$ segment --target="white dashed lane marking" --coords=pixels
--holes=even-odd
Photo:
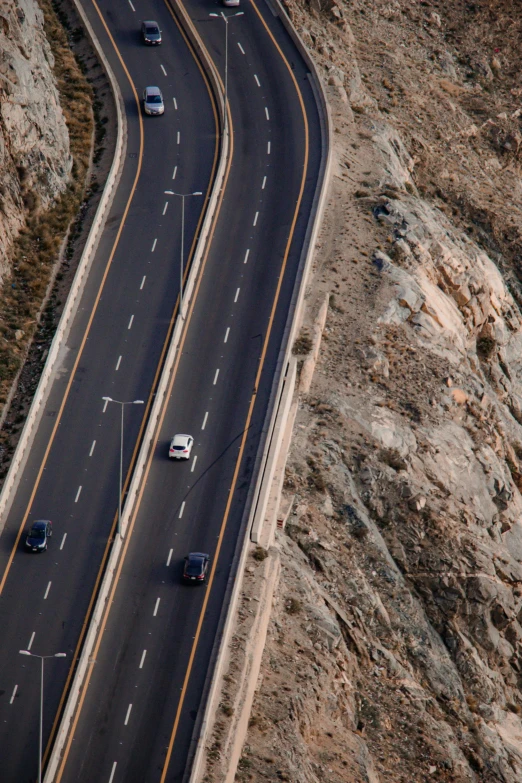
[[[177,143],[179,146],[180,142],[180,133],[178,130],[177,135]]]
[[[163,216],[165,215],[168,207],[168,202],[166,202],[163,210]]]
[[[94,440],[91,446],[90,452],[89,453],[89,457],[92,457],[92,455],[94,451],[96,443],[96,440]]]
[[[246,264],[247,263],[250,251],[248,248],[245,255],[244,264]]]
[[[146,276],[143,276],[143,278],[140,286],[140,290],[142,290],[144,286],[146,278]]]
[[[128,708],[125,719],[124,723],[125,727],[128,723],[130,715],[132,708],[132,703],[130,703]]]
[[[13,704],[17,691],[18,687],[18,685],[15,685],[13,691],[12,695],[10,699],[10,704]]]
[[[258,77],[255,73],[254,76],[254,78],[258,87],[262,86],[261,85]]]
[[[108,783],[113,783],[113,781],[117,765],[117,764],[116,760],[113,764],[113,765],[110,777]]]
[[[264,189],[266,184],[267,177],[265,176],[264,176],[262,184],[262,189]]]
[[[234,303],[236,303],[238,299],[240,291],[240,288],[237,288],[236,295],[235,293]]]
[[[74,502],[77,503],[80,496],[82,490],[82,486],[79,486]]]
[[[191,468],[191,472],[194,472],[195,467],[197,459],[197,455],[196,455],[193,460],[193,462]]]
[[[271,143],[272,142],[268,141],[267,146],[267,154],[271,154]]]
[[[170,549],[166,564],[167,566],[167,568],[170,564],[173,553],[173,549]]]
[[[134,313],[132,316],[131,314],[130,320],[128,326],[128,330],[130,330],[131,329],[134,317]]]
[[[175,110],[179,109],[178,108],[176,99],[174,96],[173,101]]]
[[[118,371],[121,363],[122,357],[121,355],[120,355],[117,362],[115,369],[117,371]]]
[[[229,335],[230,331],[230,327],[228,327],[225,334],[224,343],[228,343],[227,342]]]
[[[44,600],[46,600],[48,596],[52,582],[50,580],[49,582],[44,595]]]
[[[185,505],[185,501],[183,501],[181,507],[180,506],[179,517],[177,518],[182,518],[183,513],[184,511]]]
[[[35,632],[33,631],[28,645],[26,649],[29,651],[30,651],[35,637]]]
[[[145,649],[142,654],[142,655],[139,666],[140,669],[144,667],[143,666],[145,659],[147,651]]]
[[[177,170],[177,166],[175,166],[173,172],[172,179],[175,179],[176,178]]]
[[[213,384],[214,385],[216,385],[220,370],[218,368],[215,373]]]
[[[156,240],[155,238],[152,246],[151,251],[152,252],[154,252],[156,247],[157,241],[157,237]]]
[[[159,596],[156,601],[155,607],[153,613],[154,618],[157,614],[158,609],[160,601],[160,600]]]
[[[238,46],[243,55],[245,54],[245,51],[242,46],[240,42],[238,42]]]
[[[60,551],[62,550],[65,543],[66,537],[67,537],[67,533],[64,533],[61,544],[60,545]]]
[[[259,212],[256,212],[253,223],[253,226],[256,226],[259,214]]]
[[[208,412],[206,412],[204,418],[201,429],[204,430],[208,419]]]
[[[108,403],[108,399],[107,401],[106,399],[104,404],[103,411],[101,412],[105,413]]]
[[[268,120],[270,119],[269,114],[268,108],[266,106],[265,109],[266,119]]]
[[[167,73],[163,65],[160,65],[162,71],[165,76],[167,76]]]

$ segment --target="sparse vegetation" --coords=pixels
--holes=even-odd
[[[268,551],[264,548],[261,546],[257,546],[254,551],[253,550],[252,556],[256,561],[261,562],[265,560],[268,556]]]
[[[302,609],[302,602],[298,599],[294,597],[291,597],[286,600],[285,605],[285,609],[287,613],[291,615],[295,615],[300,613]]]
[[[41,0],[40,5],[44,13],[46,35],[53,43],[54,71],[70,139],[70,147],[73,163],[71,178],[65,189],[48,211],[42,212],[39,196],[30,188],[27,169],[21,164],[17,167],[27,219],[26,224],[13,245],[11,253],[11,274],[4,282],[0,297],[0,398],[4,399],[23,360],[39,319],[39,313],[49,285],[60,247],[83,199],[90,157],[93,134],[92,89],[83,75],[68,45],[66,34],[54,10],[59,4],[51,4],[50,0]],[[16,341],[15,334],[19,330],[23,331],[23,338]]]
[[[294,343],[293,350],[293,355],[304,355],[309,354],[312,349],[313,345],[312,339],[309,333],[306,329],[302,329],[299,336]]]
[[[496,344],[493,338],[487,336],[478,337],[476,345],[477,353],[480,358],[486,360],[491,357],[495,349]]]

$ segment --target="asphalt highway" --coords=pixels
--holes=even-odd
[[[273,10],[264,0],[244,1],[241,15],[229,22],[228,94],[230,103],[232,156],[212,243],[186,323],[181,350],[147,470],[147,479],[130,531],[100,645],[92,667],[72,741],[67,745],[57,781],[116,782],[183,781],[189,772],[194,731],[204,706],[203,696],[236,551],[244,531],[248,495],[292,299],[321,162],[321,127],[306,66]],[[216,118],[203,78],[163,1],[102,3],[86,3],[85,7],[122,88],[129,122],[128,157],[116,199],[46,409],[35,445],[25,468],[0,544],[0,590],[0,782],[7,783],[36,780],[39,662],[17,654],[23,648],[38,654],[67,653],[68,658],[46,661],[44,740],[49,743],[116,512],[119,450],[119,408],[101,402],[103,394],[122,400],[149,399],[175,309],[179,274],[179,200],[162,194],[169,189],[185,192],[209,189],[216,153]],[[223,9],[213,1],[194,0],[185,6],[222,76],[224,69],[225,29],[223,20],[208,16]],[[55,532],[48,553],[30,557],[19,544],[11,562],[11,550],[27,508],[30,518],[52,518]],[[144,119],[143,156],[140,149],[140,117],[129,76],[135,85],[157,84],[166,95],[166,117]],[[183,555],[196,549],[212,556],[208,585],[194,588],[180,584]],[[128,469],[147,405],[126,408],[125,465]],[[167,459],[168,443],[174,432],[192,433],[196,442],[189,462],[173,463]],[[142,19],[158,19],[165,40],[159,48],[143,48],[138,37]],[[186,237],[193,237],[205,198],[186,201]],[[123,219],[123,227],[108,273],[105,268]]]
[[[190,770],[193,733],[201,714],[205,684],[235,552],[244,531],[247,496],[281,346],[319,170],[321,150],[320,123],[305,65],[270,7],[262,1],[242,3],[244,15],[230,20],[228,85],[232,124],[233,157],[214,236],[193,309],[188,317],[181,358],[173,376],[170,398],[159,431],[140,507],[135,518],[104,630],[72,741],[67,748],[58,778],[65,783],[98,781],[147,783],[186,780]],[[186,6],[212,57],[223,73],[224,22],[208,16],[221,10],[218,5],[195,0]],[[213,567],[208,586],[193,587],[181,584],[183,558],[190,551],[209,552]],[[172,464],[167,457],[169,440],[176,431],[194,435],[195,445],[189,462]]]
[[[127,147],[120,184],[71,331],[63,348],[36,439],[24,469],[0,539],[0,783],[30,783],[37,776],[40,661],[19,655],[20,648],[45,656],[63,651],[68,657],[45,662],[44,746],[48,743],[74,661],[88,609],[114,523],[118,494],[120,410],[101,401],[104,394],[120,400],[143,399],[147,404],[127,407],[125,420],[124,469],[128,470],[175,313],[179,284],[180,202],[163,194],[167,188],[182,192],[203,191],[206,196],[187,199],[185,235],[188,252],[205,204],[216,161],[218,132],[214,107],[204,77],[165,3],[141,2],[138,16],[127,3],[106,3],[102,15],[122,57],[121,62],[93,3],[85,2],[85,8],[121,85],[128,121]],[[55,530],[46,554],[27,555],[21,533],[36,518],[50,518]],[[132,84],[140,94],[149,83],[161,86],[167,104],[164,117],[142,117]],[[159,49],[144,47],[140,40],[141,18],[157,18],[163,28],[166,44]]]

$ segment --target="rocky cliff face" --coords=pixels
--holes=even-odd
[[[288,9],[323,71],[332,108],[336,161],[334,181],[308,302],[310,320],[326,292],[332,292],[321,357],[310,393],[302,398],[287,470],[286,492],[295,495],[294,512],[278,542],[283,568],[263,662],[262,676],[237,779],[348,782],[474,781],[515,783],[522,779],[522,341],[520,266],[520,79],[517,56],[522,8],[514,3],[319,2],[290,5]]]
[[[43,14],[35,0],[4,0],[0,7],[0,251],[0,280],[7,270],[9,248],[25,222],[28,210],[43,209],[64,189],[71,170],[72,161],[69,150],[69,138],[52,71],[53,57],[43,29]]]

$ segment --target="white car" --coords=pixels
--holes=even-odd
[[[193,440],[192,436],[185,434],[177,434],[171,440],[169,448],[169,458],[180,459],[189,459],[193,444]]]
[[[143,105],[145,114],[152,116],[164,114],[164,106],[163,97],[160,89],[154,86],[150,86],[145,88],[143,95]]]

